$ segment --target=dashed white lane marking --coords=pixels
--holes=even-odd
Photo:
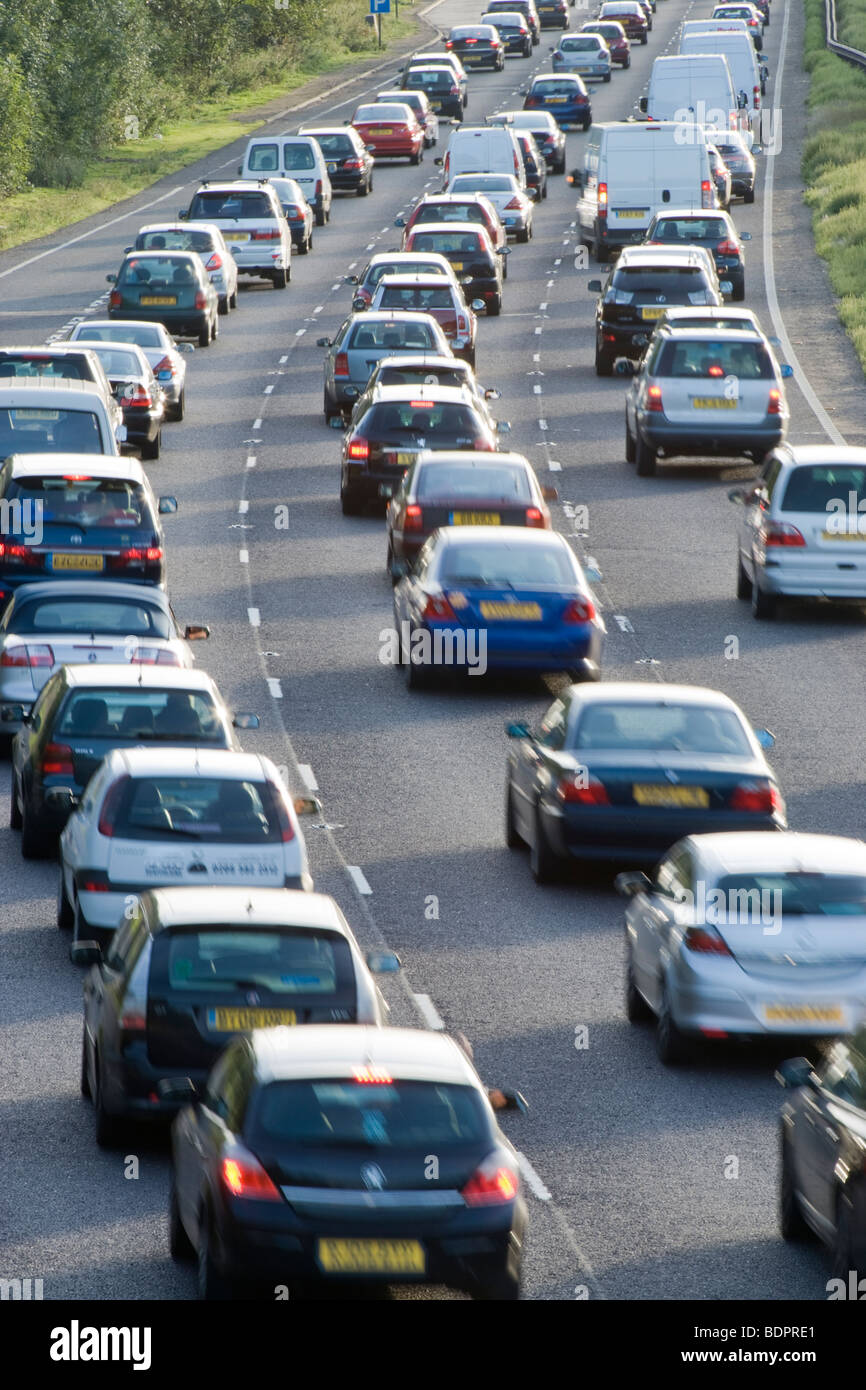
[[[280,356],[279,361],[280,364],[285,364],[288,360],[288,354]]]
[[[614,618],[621,631],[627,633],[633,633],[634,631],[633,625],[628,617],[623,615],[614,615]]]
[[[559,461],[551,460],[548,463],[548,468],[552,471],[561,471],[562,467],[561,463]]]
[[[534,334],[537,335],[541,335],[542,331],[542,327],[537,325],[534,329]]]
[[[264,394],[269,394],[273,392],[274,386],[273,384],[270,384],[264,388]]]
[[[539,418],[538,423],[539,429],[543,431],[547,431],[549,427],[547,420],[543,418]]]
[[[323,309],[325,305],[316,305],[313,310],[313,314],[319,314]],[[280,360],[285,360],[284,358]]]
[[[331,287],[332,292],[336,291],[340,288],[341,282],[335,282]]]
[[[239,514],[243,515],[247,513],[249,508],[249,503],[248,499],[240,499],[238,506],[238,510]]]
[[[536,383],[533,387],[533,393],[537,395],[542,395],[542,387]]]
[[[298,771],[305,785],[309,791],[314,792],[319,790],[318,784],[310,764],[298,764]]]
[[[248,616],[250,624],[255,628],[259,628],[261,623],[260,610],[256,607],[248,607]]]
[[[255,467],[257,460],[257,456],[253,455],[249,455],[246,460],[246,468],[251,469]]]
[[[546,286],[548,288],[552,287],[555,283],[555,279],[549,279]]]
[[[412,996],[417,1008],[428,1028],[438,1031],[444,1031],[445,1025],[428,994],[414,993]]]
[[[547,309],[548,305],[546,301],[539,304],[539,310],[543,312]]]
[[[561,258],[556,258],[554,261],[554,265],[559,266],[562,262],[562,258],[560,257]]]
[[[516,1151],[521,1173],[535,1196],[540,1200],[546,1202],[551,1200],[551,1194],[527,1157],[522,1152]]]
[[[246,549],[240,549],[239,552],[239,564],[249,564],[249,551]]]
[[[600,582],[603,577],[597,561],[594,556],[586,555],[586,567],[597,571],[600,577],[600,580],[595,582]]]
[[[253,423],[252,427],[254,432],[262,428],[262,418],[257,418]]]
[[[350,270],[354,269],[357,264],[357,260],[348,265],[348,270]]]
[[[372,889],[359,866],[346,865],[347,869],[358,892],[363,895],[372,895]]]
[[[272,677],[266,677],[270,695],[275,699],[283,699],[283,694],[281,684],[279,679]]]
[[[364,249],[368,251],[374,248],[374,242],[370,242]]]
[[[306,333],[306,328],[301,328],[296,331],[295,336],[299,337]]]
[[[533,356],[533,361],[537,363],[538,362],[540,362],[540,353],[534,353]]]

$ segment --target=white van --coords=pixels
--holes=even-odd
[[[724,56],[728,64],[739,106],[758,112],[761,107],[762,80],[759,60],[748,32],[735,32],[723,30],[710,33],[689,33],[682,35],[680,43],[680,55],[713,54]],[[740,94],[745,94],[745,100],[741,99]]]
[[[294,179],[299,185],[306,200],[315,211],[317,226],[322,226],[330,215],[332,190],[324,156],[316,139],[310,136],[285,134],[278,136],[260,136],[249,139],[244,161],[238,168],[238,175],[245,179],[258,179],[264,177],[276,177]]]
[[[583,170],[573,170],[570,179],[578,194],[577,204],[578,238],[601,262],[609,259],[610,253],[626,245],[641,242],[655,212],[666,207],[713,208],[718,205],[704,138],[684,141],[682,125],[674,122],[621,122],[592,124],[584,148]]]
[[[452,133],[444,158],[434,160],[443,167],[442,192],[457,174],[476,172],[509,174],[514,176],[522,190],[526,190],[526,181],[521,149],[511,128],[507,126],[468,127],[464,125]]]
[[[723,54],[701,53],[657,57],[653,63],[647,97],[640,100],[639,107],[650,121],[673,121],[681,124],[731,129],[736,124],[738,105],[730,71]],[[700,41],[713,36],[700,36]]]

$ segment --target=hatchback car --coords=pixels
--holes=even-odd
[[[119,345],[94,343],[90,349],[99,359],[110,383],[114,396],[121,408],[123,424],[126,430],[126,443],[139,447],[142,458],[157,459],[160,455],[163,423],[166,417],[165,396],[143,351],[134,344]]]
[[[756,484],[733,489],[728,496],[745,506],[738,536],[737,597],[751,600],[753,615],[761,620],[775,617],[782,598],[849,600],[861,605],[866,599],[866,449],[853,447],[784,445],[775,449],[765,461]]]
[[[396,353],[403,355],[411,353],[451,355],[451,348],[438,323],[431,316],[417,313],[359,311],[344,320],[334,337],[317,339],[317,345],[327,349],[324,364],[324,414],[327,423],[335,416],[348,414],[352,404],[365,389],[371,373],[381,358]]]
[[[606,0],[599,10],[598,20],[613,20],[621,24],[630,40],[635,39],[645,45],[648,41],[649,26],[646,15],[641,4],[636,0]]]
[[[373,191],[373,178],[374,158],[357,132],[352,127],[322,127],[318,128],[304,128],[301,133],[315,138],[326,161],[326,167],[333,191],[353,193],[360,197],[365,197]]]
[[[587,282],[588,292],[598,295],[595,325],[595,369],[598,376],[611,376],[617,357],[638,360],[648,343],[656,322],[671,304],[717,306],[722,303],[721,288],[712,258],[705,249],[681,246],[670,250],[654,247],[626,247],[608,274],[606,282],[596,279]]]
[[[444,67],[450,71],[453,83],[458,87],[458,95],[460,99],[460,114],[458,119],[462,119],[462,112],[468,108],[468,77],[460,57],[452,51],[444,50],[440,52],[424,52],[413,55],[407,59],[400,84],[402,88],[408,85],[418,87],[417,83],[407,83],[406,79],[411,75],[430,68],[438,69]],[[443,109],[443,114],[457,114],[447,111]],[[437,109],[432,96],[431,103]]]
[[[370,306],[375,311],[428,313],[439,324],[455,356],[463,357],[471,366],[475,366],[477,327],[476,313],[485,308],[483,300],[473,300],[471,306],[467,304],[461,289],[443,276],[435,275],[414,274],[382,276]]]
[[[510,124],[516,134],[521,130],[527,130],[533,135],[542,153],[551,172],[564,175],[566,162],[566,135],[552,115],[548,112],[539,110],[521,110],[500,112],[487,118],[487,124]]]
[[[567,0],[535,0],[541,29],[559,28],[565,30],[569,28],[570,21],[568,13],[568,5]]]
[[[141,347],[167,400],[167,420],[178,421],[184,419],[185,409],[186,364],[185,355],[195,350],[190,343],[177,344],[161,323],[124,320],[116,321],[88,319],[73,328],[69,341],[85,347],[97,342],[132,343]]]
[[[753,203],[755,199],[756,171],[756,164],[754,156],[742,134],[738,131],[713,130],[707,132],[707,136],[718,150],[730,175],[731,183],[731,196],[742,197],[745,203]]]
[[[171,496],[155,497],[138,459],[75,454],[21,454],[8,457],[0,470],[0,497],[10,516],[10,527],[0,547],[0,593],[4,597],[20,585],[42,579],[85,577],[93,581],[122,579],[163,587],[165,582],[164,536],[159,516],[177,511],[177,499]],[[34,514],[39,519],[36,529],[28,521]]]
[[[378,285],[384,275],[421,274],[442,276],[454,284],[460,284],[447,258],[434,253],[415,254],[411,255],[400,252],[388,252],[374,254],[361,271],[344,277],[344,283],[353,287],[352,308],[357,311],[369,307]]]
[[[515,3],[508,0],[490,0],[484,8],[492,23],[496,24],[498,16],[502,13],[518,12],[523,15],[530,27],[533,45],[538,45],[540,38],[540,20],[535,0],[519,0]]]
[[[655,213],[646,232],[644,244],[665,247],[700,245],[713,256],[719,280],[731,281],[730,295],[735,302],[745,299],[745,257],[742,243],[751,240],[751,232],[739,233],[729,213],[721,210],[670,210],[666,208]]]
[[[102,391],[105,402],[116,425],[124,423],[122,413],[99,357],[86,346],[67,343],[49,342],[41,347],[0,347],[0,385],[6,385],[23,378],[35,381],[49,387],[59,380],[72,379],[91,383]]]
[[[313,208],[307,201],[300,183],[295,179],[271,177],[269,181],[275,190],[284,214],[289,224],[293,247],[302,255],[308,254],[313,248],[313,231],[315,223],[315,213]]]
[[[484,299],[488,316],[498,316],[502,310],[503,260],[509,253],[508,246],[494,247],[485,228],[481,226],[448,222],[435,225],[418,223],[407,234],[405,249],[411,252],[424,252],[431,251],[442,254],[449,260],[455,273],[459,273],[469,299]]]
[[[286,288],[291,278],[291,235],[276,192],[266,179],[217,182],[203,181],[193,196],[188,208],[177,212],[181,221],[209,221],[219,227],[235,261],[239,274],[270,280],[276,289]],[[162,315],[150,315],[161,319]]]
[[[155,669],[159,653],[153,653],[146,665],[139,657],[134,665],[64,665],[46,684],[13,743],[10,825],[22,831],[21,848],[23,858],[41,858],[55,851],[57,838],[69,818],[69,799],[51,796],[56,787],[71,792],[78,800],[102,760],[112,749],[152,744],[239,749],[234,728],[258,728],[258,719],[251,715],[231,717],[213,680],[202,671]],[[73,654],[81,661],[86,652]]]
[[[126,439],[126,429],[118,415],[118,404],[112,396],[106,397],[103,386],[94,382],[75,379],[57,379],[51,384],[45,384],[39,377],[17,376],[0,379],[0,461],[14,455],[73,452],[116,457]]]
[[[219,227],[212,223],[202,222],[187,224],[158,223],[146,225],[140,229],[133,245],[125,249],[125,254],[135,251],[154,250],[187,250],[200,255],[208,275],[218,294],[220,315],[225,315],[238,306],[238,278],[237,267]]]
[[[686,1061],[698,1039],[762,1041],[784,1035],[824,1037],[847,1032],[861,1019],[866,1005],[866,846],[861,840],[788,832],[779,834],[727,833],[688,836],[673,846],[649,876],[633,872],[618,875],[617,888],[626,898],[625,1013],[635,1023],[655,1016],[657,1051],[665,1064]]]
[[[417,165],[422,161],[425,144],[424,129],[418,121],[414,111],[407,103],[387,103],[375,102],[359,106],[351,119],[351,125],[375,159],[388,158],[407,158],[411,164]]]
[[[505,45],[499,34],[498,29],[492,24],[460,25],[451,29],[445,43],[446,49],[457,54],[466,68],[490,67],[494,71],[503,71],[505,64]]]
[[[438,142],[439,132],[439,117],[432,108],[428,99],[424,92],[402,90],[398,88],[377,93],[376,103],[390,104],[395,102],[407,104],[413,111],[424,132],[424,148],[434,147]]]
[[[596,34],[605,40],[610,52],[612,63],[625,69],[630,68],[630,44],[624,28],[617,20],[597,20],[585,23],[581,26],[580,33]]]
[[[492,203],[498,212],[507,235],[513,235],[518,242],[525,243],[531,239],[533,232],[533,217],[534,199],[523,190],[514,176],[504,173],[459,173],[450,182],[447,193],[457,196],[468,193],[480,193]]]
[[[444,1034],[412,1029],[312,1025],[308,1027],[258,1030],[229,1044],[194,1103],[181,1110],[173,1125],[169,1241],[174,1258],[196,1259],[201,1299],[228,1299],[255,1281],[317,1280],[332,1284],[350,1280],[449,1284],[483,1300],[518,1300],[528,1214],[521,1190],[519,1157],[497,1124],[492,1102],[464,1051]],[[504,1092],[491,1092],[500,1108],[522,1108],[522,1097]],[[190,1100],[190,1082],[175,1082],[168,1094]],[[436,1174],[431,1177],[430,1154],[437,1156]]]
[[[296,810],[320,809],[308,799],[294,802],[269,758],[225,749],[147,747],[115,748],[103,759],[61,834],[58,920],[73,927],[73,944],[85,939],[105,940],[122,922],[128,897],[146,889],[174,885],[313,888]],[[75,798],[67,792],[67,806],[74,806]]]
[[[94,1104],[97,1143],[106,1147],[119,1140],[124,1121],[172,1119],[180,1106],[160,1095],[159,1080],[181,1076],[202,1087],[226,1045],[239,1034],[257,1029],[308,1024],[351,1023],[377,1027],[387,1020],[387,1008],[372,974],[400,968],[398,959],[390,952],[372,951],[365,956],[335,900],[324,895],[277,888],[219,888],[180,887],[146,891],[131,900],[122,925],[103,954],[98,945],[79,944],[73,951],[74,963],[92,966],[84,981],[84,1025],[81,1065],[81,1090]]]
[[[552,529],[548,501],[557,499],[556,489],[540,486],[535,472],[525,456],[514,453],[494,453],[473,457],[464,452],[455,453],[444,451],[419,454],[409,467],[388,506],[386,522],[387,546],[386,568],[394,584],[408,570],[432,532],[440,527],[484,525]]]
[[[408,217],[398,216],[395,220],[394,226],[402,228],[402,244],[405,248],[410,233],[416,225],[442,223],[457,224],[465,222],[476,223],[484,227],[495,250],[506,245],[507,236],[502,217],[493,202],[483,193],[462,192],[458,194],[446,192],[434,194],[425,194],[417,201]],[[503,261],[503,277],[507,279],[507,261]]]
[[[380,386],[371,394],[369,407],[362,413],[356,412],[343,440],[340,493],[342,511],[346,515],[356,515],[367,505],[389,499],[401,482],[403,474],[421,451],[431,449],[495,451],[498,447],[498,437],[487,416],[478,409],[472,394],[460,388],[435,386]]]
[[[524,104],[524,110],[542,110],[550,113],[561,127],[580,126],[584,131],[589,129],[592,122],[591,102],[583,79],[576,75],[564,76],[542,75],[534,78],[526,93]]]
[[[506,57],[515,54],[524,57],[531,57],[533,42],[531,28],[525,16],[518,11],[504,11],[492,14],[484,13],[481,17],[482,24],[494,24],[504,47]]]
[[[577,74],[583,77],[596,78],[608,83],[611,79],[612,65],[612,56],[606,40],[599,33],[589,33],[583,30],[576,34],[563,36],[556,47],[551,49],[552,54],[551,65],[554,71],[559,74]]]
[[[404,356],[396,355],[383,358],[373,370],[365,392],[356,402],[352,416],[353,423],[360,412],[366,409],[377,386],[413,384],[419,392],[426,386],[460,387],[469,392],[477,408],[492,430],[507,433],[510,428],[510,422],[499,422],[492,416],[489,403],[500,398],[500,392],[494,388],[483,388],[478,382],[473,370],[465,360],[457,357],[439,357],[431,355]]]
[[[541,883],[557,877],[565,863],[605,861],[655,862],[672,844],[686,836],[714,831],[785,830],[785,806],[775,777],[761,750],[775,742],[767,730],[752,731],[737,704],[719,692],[698,687],[641,682],[606,682],[593,687],[574,686],[558,696],[534,730],[522,721],[506,727],[511,740],[506,779],[506,843],[512,848],[529,843],[532,874]]]
[[[409,91],[423,92],[427,99],[433,112],[443,118],[448,117],[458,123],[462,122],[466,104],[466,100],[461,81],[453,68],[440,61],[436,65],[427,64],[407,68],[401,79],[401,87]]]
[[[105,276],[114,287],[109,295],[108,318],[139,319],[161,322],[176,335],[197,338],[200,347],[207,347],[218,335],[219,296],[210,279],[200,256],[193,252],[148,251],[131,253],[125,257],[118,273]]]
[[[719,331],[660,328],[626,392],[626,460],[636,463],[639,476],[654,476],[658,457],[692,456],[731,457],[746,455],[759,462],[786,437],[789,414],[782,377],[791,375],[790,367],[776,363],[766,339],[733,330]]]

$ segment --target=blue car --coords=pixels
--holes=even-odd
[[[392,659],[403,666],[410,689],[427,683],[435,673],[454,670],[482,676],[487,671],[567,672],[572,680],[598,680],[605,628],[578,560],[564,537],[555,532],[489,524],[481,514],[453,513],[454,524],[436,530],[424,545],[411,571],[396,585],[394,593],[395,628]]]
[[[585,132],[592,123],[591,104],[587,88],[581,77],[575,74],[543,74],[534,78],[525,97],[524,110],[550,112],[560,127],[581,126]]]

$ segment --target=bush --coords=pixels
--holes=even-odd
[[[0,59],[0,147],[3,153],[0,162],[0,196],[7,196],[27,186],[31,163],[31,138],[35,117],[34,105],[21,68],[16,58],[10,55]]]

